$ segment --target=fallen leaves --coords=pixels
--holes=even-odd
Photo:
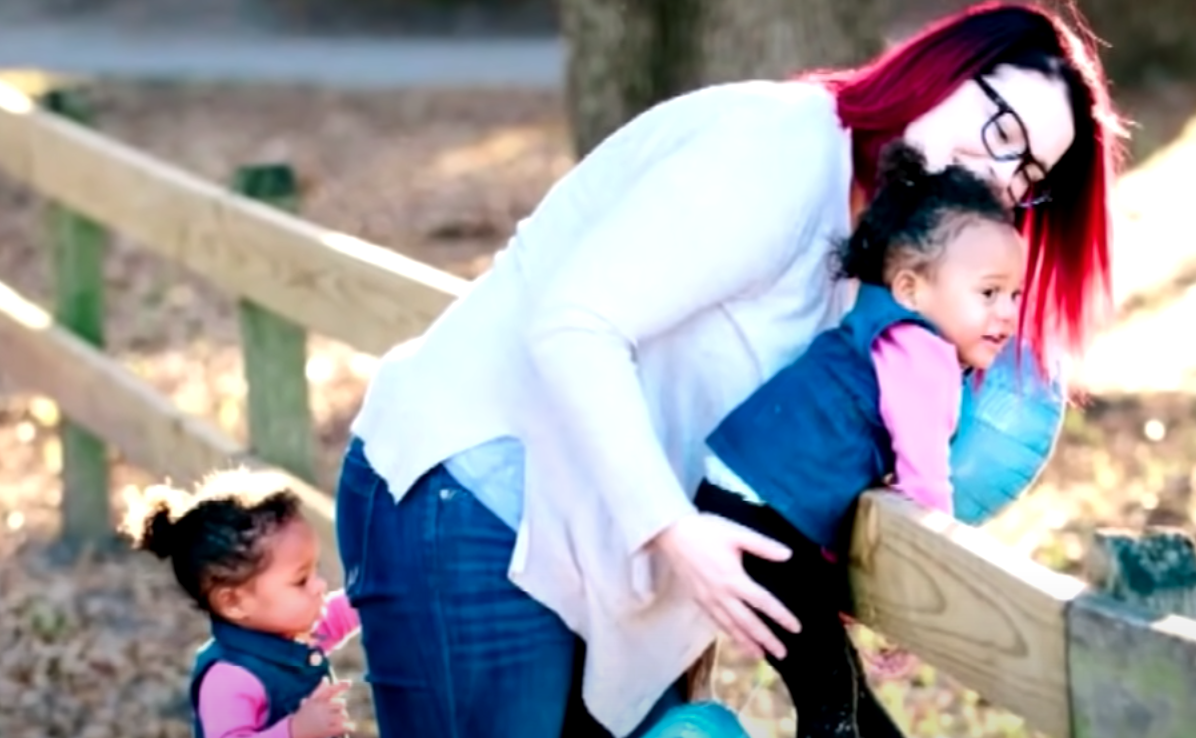
[[[185,704],[179,704],[189,662],[185,657],[204,636],[204,621],[196,614],[174,604],[180,599],[167,572],[156,572],[128,553],[86,558],[67,567],[56,561],[53,550],[31,546],[7,559],[0,601],[0,708],[0,731],[6,736],[83,736],[103,738],[131,735],[162,738],[188,735]]]

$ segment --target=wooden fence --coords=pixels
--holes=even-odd
[[[292,193],[286,169],[246,168],[228,188],[202,180],[87,128],[86,113],[67,92],[34,100],[15,87],[0,84],[0,168],[53,203],[50,219],[55,302],[50,312],[0,283],[0,370],[24,387],[53,398],[69,420],[63,424],[64,524],[73,536],[103,535],[108,525],[105,447],[114,446],[131,462],[156,474],[191,481],[214,469],[239,464],[272,468],[290,477],[319,526],[327,551],[334,551],[331,497],[312,486],[313,444],[305,375],[304,334],[309,329],[375,354],[417,336],[468,284],[462,280],[359,239],[303,221],[285,211]],[[1060,738],[1178,738],[1196,733],[1196,620],[1160,614],[1017,556],[980,531],[878,491],[864,496],[852,546],[852,573],[859,618],[1046,734]],[[211,425],[180,410],[102,350],[102,261],[106,229],[120,232],[144,247],[198,273],[239,299],[250,410],[248,450]]]

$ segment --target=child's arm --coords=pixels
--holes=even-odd
[[[259,680],[244,668],[225,662],[218,662],[206,671],[200,686],[197,713],[206,738],[291,738],[291,717],[280,720],[270,727],[260,728],[268,713],[268,701],[264,687]]]
[[[314,628],[313,635],[320,648],[326,652],[330,652],[338,648],[359,629],[360,623],[357,613],[342,589],[329,594],[326,598],[324,615]]]
[[[952,486],[950,480],[950,440],[957,423],[962,394],[962,378],[957,351],[952,345],[921,326],[911,323],[900,323],[891,327],[875,341],[872,352],[880,390],[880,413],[891,437],[896,460],[894,488],[921,504],[953,514]]]
[[[268,698],[263,684],[246,669],[226,662],[218,662],[205,673],[199,691],[197,713],[206,738],[323,738],[342,735],[350,728],[343,701],[339,696],[348,686],[347,682],[333,683],[325,681],[302,703],[296,713],[279,720],[270,726],[262,727],[269,713]]]

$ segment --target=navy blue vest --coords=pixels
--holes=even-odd
[[[244,628],[219,618],[212,618],[212,638],[199,649],[191,675],[190,696],[194,719],[194,734],[196,738],[205,738],[198,717],[199,690],[203,677],[212,666],[221,661],[240,666],[254,675],[264,686],[269,704],[269,711],[262,730],[297,711],[301,701],[313,692],[325,678],[334,678],[328,659],[321,649],[279,636]]]
[[[856,303],[838,326],[820,333],[800,357],[773,376],[727,416],[706,439],[712,452],[807,538],[827,548],[838,549],[853,504],[866,489],[879,483],[895,466],[890,439],[879,412],[879,387],[870,352],[876,338],[887,328],[899,322],[913,322],[936,331],[923,317],[899,305],[886,288],[865,284],[860,287]]]

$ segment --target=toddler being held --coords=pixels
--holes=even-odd
[[[897,142],[882,155],[878,189],[849,237],[839,244],[837,273],[859,287],[854,305],[839,324],[818,335],[805,352],[779,370],[728,414],[707,438],[706,477],[694,498],[698,509],[740,523],[787,546],[793,554],[782,562],[745,556],[744,569],[762,588],[755,596],[762,612],[773,597],[801,621],[800,633],[767,623],[784,647],[784,658],[768,655],[796,703],[800,738],[877,738],[902,735],[868,687],[857,655],[839,616],[851,607],[845,558],[856,503],[864,490],[884,484],[929,508],[953,514],[950,454],[965,382],[977,381],[1016,333],[1028,253],[1015,217],[996,190],[961,164],[930,172],[920,151]]]

